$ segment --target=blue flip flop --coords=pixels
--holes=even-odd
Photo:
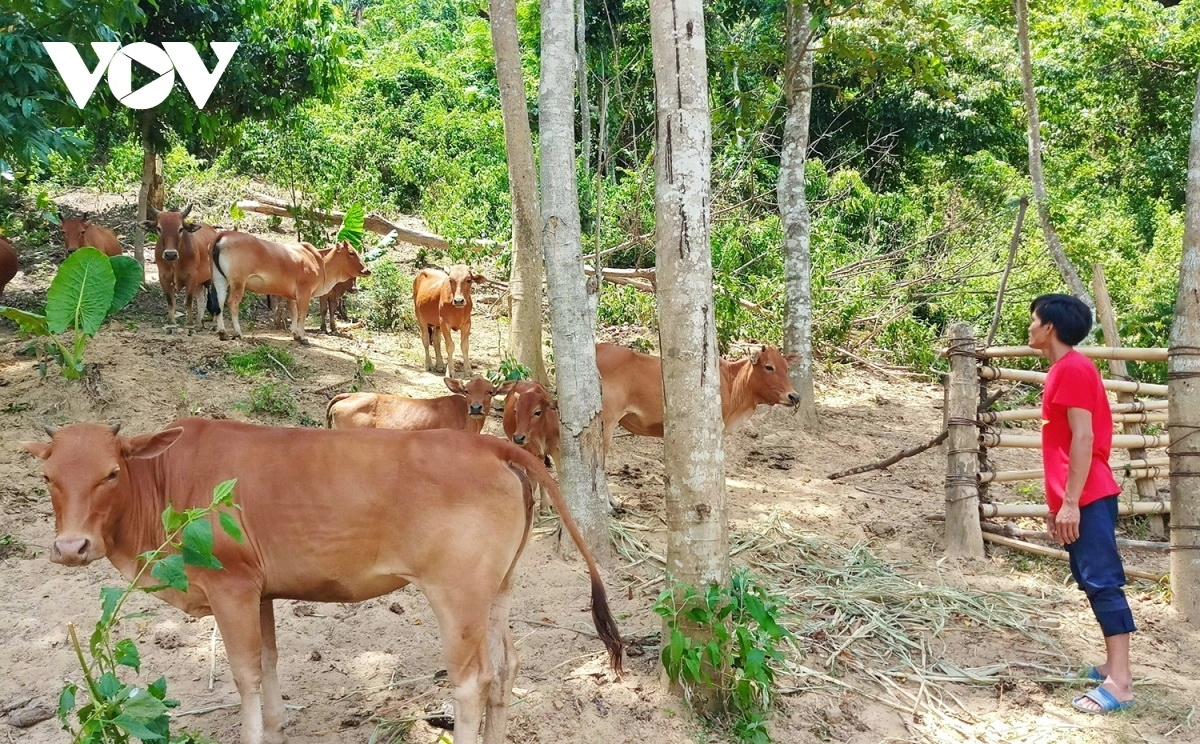
[[[1104,682],[1106,678],[1098,670],[1095,666],[1091,666],[1080,672],[1069,672],[1063,675],[1063,680],[1087,680],[1099,682]]]
[[[1076,709],[1089,714],[1106,715],[1110,713],[1128,708],[1134,704],[1135,700],[1131,700],[1123,702],[1119,701],[1113,694],[1103,687],[1097,687],[1092,690],[1073,700],[1072,704]],[[1085,697],[1100,706],[1100,710],[1093,710],[1079,704]]]

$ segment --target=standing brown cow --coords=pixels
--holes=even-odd
[[[471,292],[472,284],[486,282],[486,277],[472,271],[467,265],[455,265],[446,272],[436,269],[423,269],[413,281],[413,293],[415,314],[425,353],[425,370],[436,370],[429,357],[429,347],[432,342],[436,355],[436,369],[440,372],[443,368],[441,340],[445,341],[446,353],[445,373],[450,377],[454,371],[452,331],[459,331],[463,362],[463,376],[470,376],[469,341],[473,303]]]
[[[369,276],[370,272],[347,240],[322,253],[308,242],[286,245],[235,231],[223,231],[218,233],[213,249],[213,280],[218,303],[223,308],[228,302],[235,338],[242,337],[239,319],[239,305],[245,291],[278,296],[288,300],[293,338],[301,344],[309,344],[305,334],[304,323],[311,298],[326,294],[335,284],[350,278]],[[218,316],[218,334],[223,341],[227,338],[222,311]]]
[[[337,334],[336,317],[346,318],[344,300],[344,294],[357,292],[356,277],[338,283],[327,293],[319,297],[321,324],[320,329],[322,333],[328,333]],[[327,315],[329,323],[327,332],[326,319]]]
[[[131,437],[118,436],[116,427],[81,423],[50,431],[51,442],[23,442],[24,449],[42,460],[57,527],[49,559],[65,566],[82,566],[106,557],[128,581],[143,574],[142,556],[165,542],[161,515],[166,505],[180,511],[209,505],[215,485],[233,478],[243,542],[216,531],[213,553],[223,567],[217,570],[188,569],[188,591],[167,589],[155,595],[195,617],[214,615],[241,701],[241,739],[244,744],[282,743],[285,708],[278,674],[274,600],[360,602],[412,584],[420,588],[434,610],[443,642],[444,664],[454,691],[454,744],[476,744],[485,712],[484,744],[503,744],[518,661],[508,619],[517,563],[529,539],[533,514],[532,480],[549,490],[564,527],[584,557],[590,579],[593,620],[616,672],[620,670],[621,641],[596,564],[545,467],[530,454],[501,439],[447,430],[412,432],[361,429],[341,431],[267,427],[237,422],[187,417],[164,430]]]
[[[145,230],[158,233],[154,258],[162,288],[168,304],[168,329],[173,330],[176,325],[176,294],[181,290],[185,292],[184,324],[190,335],[193,331],[191,314],[195,311],[195,330],[201,330],[204,314],[201,304],[205,296],[204,287],[212,278],[211,250],[218,231],[209,225],[186,221],[192,208],[189,204],[181,211],[158,211],[148,206],[148,218],[144,224]]]
[[[337,429],[358,428],[380,428],[413,431],[445,428],[463,430],[478,434],[483,430],[493,397],[507,395],[515,383],[509,382],[497,387],[485,378],[477,377],[465,383],[457,379],[446,377],[443,382],[455,394],[427,399],[393,395],[361,392],[340,394],[331,399],[327,407],[326,418],[327,428]]]
[[[116,235],[112,230],[89,221],[89,213],[85,213],[80,217],[62,220],[62,228],[64,235],[64,242],[67,253],[69,254],[83,247],[94,247],[110,257],[122,255],[122,247]]]
[[[664,412],[661,358],[610,344],[596,344],[597,365],[601,378],[604,437],[604,453],[608,451],[612,436],[618,423],[635,435],[663,438]],[[797,405],[800,399],[789,379],[788,360],[776,347],[764,345],[737,362],[719,358],[722,418],[726,435],[731,433],[748,421],[758,405]]]
[[[19,263],[18,256],[10,241],[6,239],[3,235],[0,235],[0,300],[3,299],[5,288],[19,270]]]
[[[539,459],[551,458],[556,468],[561,464],[560,421],[557,402],[544,386],[535,381],[521,381],[516,383],[508,394],[504,405],[503,426],[506,437],[515,444],[524,448]],[[544,511],[549,508],[548,493],[541,491],[540,508]]]

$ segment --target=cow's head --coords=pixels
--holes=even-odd
[[[85,212],[79,217],[68,218],[61,219],[61,226],[63,231],[65,248],[68,253],[73,252],[86,245],[85,240],[85,233],[90,224],[88,220],[89,214]]]
[[[799,357],[795,355],[784,356],[778,349],[772,346],[764,345],[751,351],[748,357],[751,365],[751,370],[748,380],[749,391],[754,397],[757,404],[798,406],[801,398],[796,392],[789,378],[789,362],[798,361]]]
[[[513,381],[504,383],[500,386],[495,386],[487,379],[480,377],[476,377],[465,383],[455,378],[447,377],[443,379],[446,386],[452,393],[465,397],[468,405],[468,414],[473,418],[479,419],[485,417],[490,409],[493,398],[498,395],[506,395],[512,386]]]
[[[43,474],[49,490],[55,515],[57,533],[50,555],[51,561],[69,566],[85,565],[109,554],[111,537],[121,509],[127,506],[131,493],[126,467],[128,459],[153,457],[167,450],[184,431],[178,428],[128,438],[117,436],[118,427],[99,424],[75,424],[55,429],[47,427],[51,442],[23,442],[22,447],[31,454],[43,460]]]
[[[487,281],[485,275],[473,272],[467,265],[455,265],[446,270],[449,280],[452,304],[456,307],[464,307],[471,298],[471,288],[474,283],[482,283]]]
[[[327,257],[329,269],[338,270],[345,279],[370,276],[371,272],[348,240],[343,240],[332,249],[332,255]]]
[[[557,427],[557,402],[541,384],[533,381],[526,381],[519,384],[514,391],[517,395],[512,410],[512,425],[511,440],[516,445],[523,446],[528,443],[535,433],[547,426]]]
[[[185,235],[197,231],[201,227],[200,223],[190,222],[186,220],[192,208],[190,204],[181,211],[164,211],[160,212],[149,206],[147,219],[143,224],[144,229],[149,232],[155,232],[159,236],[156,245],[156,257],[168,262],[177,260],[180,254],[179,248]]]

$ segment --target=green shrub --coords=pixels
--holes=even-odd
[[[257,386],[252,393],[250,400],[235,406],[250,413],[260,413],[283,418],[292,418],[297,416],[299,409],[292,391],[286,384],[270,381],[265,381]]]
[[[374,263],[371,268],[373,274],[359,280],[359,292],[346,295],[350,312],[363,318],[369,327],[376,330],[396,332],[402,330],[417,331],[416,321],[412,304],[412,282],[393,261],[384,259]]]
[[[225,355],[224,361],[227,366],[240,376],[256,376],[269,372],[274,374],[282,371],[286,374],[290,374],[293,370],[295,365],[294,358],[286,349],[263,344],[247,352],[230,352]]]

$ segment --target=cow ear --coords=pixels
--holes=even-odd
[[[84,211],[81,215],[79,219],[82,221],[87,222],[91,216],[90,212],[89,212]]]
[[[444,382],[447,387],[453,394],[465,396],[467,393],[462,381],[458,379],[450,377],[445,377]]]
[[[184,230],[190,233],[194,233],[201,228],[201,224],[194,222],[186,222],[183,226]]]
[[[20,445],[26,452],[40,459],[44,460],[48,458],[52,444],[48,442],[41,442],[30,441],[26,442],[21,442]]]
[[[157,222],[149,219],[142,222],[143,231],[150,232],[156,232],[158,229]]]
[[[519,381],[520,380],[508,380],[498,386],[496,391],[495,396],[506,396],[512,393]]]
[[[801,359],[801,356],[798,354],[788,354],[784,356],[785,361],[790,365],[798,363]]]
[[[135,436],[123,441],[122,446],[123,454],[129,458],[142,459],[153,458],[164,452],[182,435],[184,430],[180,426],[159,432]]]
[[[558,411],[558,407],[557,400],[553,399],[548,401],[548,406],[551,410]]]
[[[488,281],[486,277],[483,274],[477,273],[473,274],[471,278],[474,283],[484,283]]]

